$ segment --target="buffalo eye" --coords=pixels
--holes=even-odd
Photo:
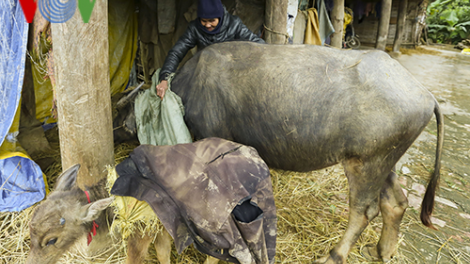
[[[54,245],[56,243],[57,239],[58,238],[54,238],[50,240],[49,240],[46,245],[47,246]]]

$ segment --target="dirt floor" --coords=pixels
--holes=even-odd
[[[436,198],[436,203],[433,222],[440,229],[436,231],[423,227],[419,222],[405,227],[402,232],[404,238],[400,246],[400,251],[409,258],[415,257],[418,263],[470,263],[470,149],[470,56],[461,54],[460,51],[448,46],[421,46],[414,50],[402,50],[401,55],[393,56],[433,93],[440,105],[445,118],[445,138],[443,152],[440,188]],[[411,208],[407,210],[407,215],[417,219],[421,201],[427,181],[426,176],[431,170],[435,155],[436,133],[436,124],[434,118],[411,148],[400,161],[401,181],[409,200]]]

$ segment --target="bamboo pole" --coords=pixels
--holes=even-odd
[[[57,78],[56,94],[57,98],[59,135],[62,163],[64,170],[77,163],[82,164],[78,175],[77,184],[81,189],[95,184],[100,180],[106,177],[106,165],[113,165],[113,139],[110,92],[108,40],[108,2],[104,0],[96,0],[90,19],[88,23],[83,22],[78,9],[70,20],[64,23],[52,23],[52,31],[56,78]]]
[[[344,0],[334,0],[334,6],[332,11],[331,12],[331,16],[332,24],[334,28],[335,32],[331,35],[331,46],[339,48],[342,48],[343,29],[344,19]]]
[[[266,43],[273,44],[286,44],[288,36],[287,33],[287,0],[266,0],[265,21],[265,39]]]
[[[400,0],[400,2],[398,14],[397,28],[395,36],[393,48],[393,52],[399,52],[402,41],[404,28],[405,27],[407,8],[408,4],[408,0]]]
[[[388,35],[390,19],[392,0],[382,0],[381,14],[379,23],[379,27],[377,36],[376,41],[376,49],[381,50],[385,50]]]

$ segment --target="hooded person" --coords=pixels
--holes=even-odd
[[[185,56],[187,52],[196,46],[200,50],[212,44],[230,41],[252,41],[260,43],[266,43],[260,38],[248,29],[243,23],[240,18],[229,13],[222,4],[221,0],[198,0],[197,13],[198,17],[189,24],[185,32],[178,40],[171,50],[168,53],[160,72],[159,79],[160,83],[156,87],[158,96],[163,99],[168,86],[168,79],[171,74],[175,72],[179,64]]]

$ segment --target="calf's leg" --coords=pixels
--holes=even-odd
[[[204,263],[205,264],[215,264],[219,263],[219,259],[216,258],[211,256],[207,255],[207,257]]]
[[[157,236],[156,240],[154,244],[157,254],[157,260],[158,258],[160,264],[170,264],[171,248],[172,239],[168,232],[164,229],[163,229],[161,233],[157,235]],[[220,260],[211,256],[207,256],[207,258],[204,263],[205,264],[217,264]]]
[[[164,228],[157,236],[154,244],[157,254],[157,258],[160,264],[170,264],[171,248],[172,239],[168,232]]]
[[[148,252],[148,248],[154,237],[154,234],[142,234],[142,232],[136,230],[136,232],[130,236],[128,240],[127,253],[127,257],[126,264],[138,264],[143,263],[146,257]],[[168,232],[163,228],[162,232],[157,235],[154,245],[157,253],[157,258],[160,264],[170,264],[171,246],[172,239]]]
[[[146,234],[142,234],[141,232],[136,230],[137,231],[128,238],[128,239],[126,264],[142,264],[146,257],[148,252],[148,248],[153,239],[153,236],[150,236]]]

